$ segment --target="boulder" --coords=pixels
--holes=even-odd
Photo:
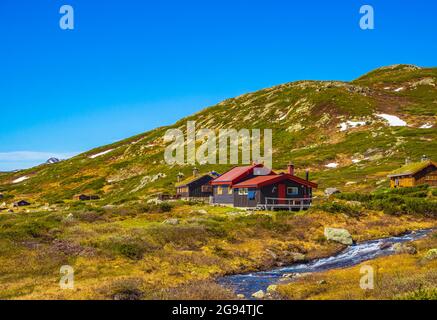
[[[412,244],[399,243],[395,243],[393,246],[393,250],[398,254],[416,254],[417,252],[416,248],[411,245]]]
[[[265,294],[263,290],[260,290],[252,294],[252,298],[253,297],[257,299],[263,299],[265,296]]]
[[[389,241],[385,241],[387,242],[383,242],[380,246],[381,251],[382,250],[390,248],[393,244],[393,243]]]
[[[341,193],[339,189],[335,188],[328,188],[324,190],[325,194],[325,195],[330,196],[334,194],[336,194]]]
[[[349,232],[345,229],[334,228],[330,228],[326,227],[324,231],[324,234],[327,240],[338,242],[345,245],[351,245],[353,244],[353,240]]]
[[[74,219],[74,215],[71,213],[70,213],[64,218],[64,222],[72,222],[76,219]]]
[[[269,292],[270,294],[276,292],[277,288],[277,285],[269,285],[266,290],[268,294]]]
[[[290,257],[294,261],[292,262],[297,262],[304,261],[305,259],[305,255],[301,253],[297,252],[286,252],[285,254]]]
[[[170,219],[165,219],[167,220],[163,221],[164,224],[177,225],[179,224],[179,220],[176,218],[168,218]]]
[[[428,251],[425,256],[426,259],[428,260],[432,260],[437,259],[437,249],[433,248],[435,249],[432,249],[428,250]]]
[[[240,299],[245,299],[245,298],[244,294],[237,294],[237,298]]]

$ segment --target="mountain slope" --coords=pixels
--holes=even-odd
[[[436,160],[437,156],[436,122],[437,118],[437,68],[423,68],[407,65],[398,65],[377,69],[349,83],[336,81],[300,81],[281,85],[229,99],[181,120],[169,127],[162,127],[116,143],[92,150],[68,160],[13,173],[0,174],[0,192],[19,198],[27,198],[42,204],[70,200],[76,193],[94,193],[102,195],[102,202],[114,203],[137,199],[144,199],[159,191],[173,191],[177,173],[182,172],[187,176],[191,175],[192,166],[168,166],[164,161],[163,153],[165,148],[162,137],[168,128],[178,128],[185,130],[187,120],[195,120],[197,128],[273,129],[273,168],[282,169],[289,160],[294,161],[300,175],[306,167],[321,187],[336,186],[351,189],[367,189],[388,185],[385,177],[388,172],[403,163],[406,157],[418,160],[424,153]],[[397,117],[409,125],[402,127],[390,126],[387,115]],[[221,172],[230,167],[218,165],[199,165],[201,171],[215,170]]]

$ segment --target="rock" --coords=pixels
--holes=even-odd
[[[277,285],[269,285],[266,290],[268,294],[269,292],[270,294],[276,292],[277,288]]]
[[[350,234],[346,229],[332,228],[325,228],[324,233],[325,236],[327,240],[338,242],[345,245],[351,245],[353,244],[353,240]]]
[[[207,214],[207,211],[203,209],[199,209],[201,210],[197,210],[197,213],[202,214]]]
[[[412,255],[417,253],[417,252],[416,248],[411,245],[412,244],[397,243],[393,245],[393,250],[398,254],[410,254]]]
[[[393,243],[388,241],[383,243],[380,245],[380,248],[381,250],[390,248],[393,244]]]
[[[175,225],[179,224],[179,220],[176,218],[168,218],[170,219],[166,219],[166,220],[162,222],[165,224]]]
[[[321,280],[316,283],[319,285],[323,285],[327,284],[327,281],[325,280]]]
[[[149,199],[147,202],[147,204],[161,204],[163,201],[156,198],[152,199]]]
[[[293,273],[286,273],[281,276],[284,278],[290,278],[294,277],[295,274]]]
[[[435,249],[432,249],[428,250],[428,251],[425,256],[426,259],[428,260],[432,260],[437,259],[437,249],[433,248]]]
[[[245,298],[244,294],[237,294],[237,298],[240,299],[245,299]]]
[[[339,189],[335,188],[328,188],[324,190],[325,194],[325,195],[330,196],[334,194],[336,194],[341,193]]]
[[[295,273],[293,277],[294,278],[296,279],[305,277],[310,275],[312,273],[308,273],[308,272],[306,273]]]
[[[71,213],[70,213],[64,218],[64,222],[73,222],[74,220],[74,215]]]
[[[291,252],[289,254],[292,258],[294,262],[298,262],[306,260],[305,259],[305,255],[301,253]]]
[[[253,297],[257,299],[263,299],[265,296],[265,294],[263,290],[260,290],[252,294],[252,298]]]

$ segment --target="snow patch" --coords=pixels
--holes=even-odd
[[[396,89],[395,88],[394,92],[399,92],[405,89],[403,88],[405,87],[401,87]]]
[[[382,118],[388,122],[390,126],[407,126],[407,123],[398,117],[393,115],[383,114],[377,114],[378,117]]]
[[[433,125],[429,123],[427,123],[425,124],[421,126],[420,125],[420,129],[428,129],[433,127]]]
[[[330,168],[337,168],[338,167],[338,163],[330,163],[326,165],[325,166],[325,167]]]
[[[89,158],[93,159],[99,157],[108,153],[114,150],[115,149],[110,149],[105,151],[89,156]]]
[[[354,164],[359,163],[363,160],[357,159],[352,159],[352,161]]]
[[[364,121],[345,121],[347,122],[340,123],[340,131],[345,131],[349,129],[349,128],[353,128],[365,125],[367,123]]]
[[[24,176],[19,178],[18,178],[12,181],[13,184],[14,182],[14,184],[22,182],[30,178],[28,176]]]

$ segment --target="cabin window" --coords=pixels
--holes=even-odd
[[[272,189],[272,192],[273,194],[276,193],[277,188],[275,185]]]
[[[228,188],[228,194],[232,194],[233,193],[232,188],[230,185]]]
[[[437,176],[427,176],[426,179],[426,181],[437,181]]]
[[[238,194],[241,195],[248,195],[248,188],[239,188],[238,190]]]
[[[287,190],[287,195],[298,195],[299,191],[298,187],[288,187]]]
[[[218,188],[217,186],[217,193],[218,195],[222,195],[223,193],[223,188],[219,186]]]
[[[208,185],[202,185],[201,188],[201,192],[211,192],[212,190],[212,186]]]

